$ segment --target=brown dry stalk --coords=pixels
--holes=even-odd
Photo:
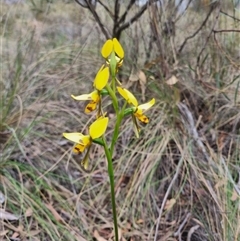
[[[233,66],[234,68],[239,69],[240,69],[240,65],[239,65],[233,61],[229,54],[225,51],[224,51],[222,47],[219,43],[216,36],[217,33],[224,33],[235,32],[240,33],[240,30],[236,30],[233,29],[229,30],[213,30],[213,32],[214,40],[216,44],[219,49],[225,56]]]

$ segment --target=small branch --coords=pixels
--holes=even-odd
[[[118,21],[119,13],[120,9],[120,5],[119,0],[115,0],[115,4],[114,15],[114,22],[117,23]]]
[[[126,29],[132,24],[140,18],[147,8],[148,6],[157,1],[158,0],[153,0],[153,1],[145,3],[141,8],[137,14],[133,17],[126,23],[120,26],[116,32],[116,36],[119,36],[120,37],[122,31]],[[123,15],[120,20],[122,21],[122,19]]]
[[[198,75],[200,71],[199,72],[200,68],[200,58],[207,45],[208,41],[209,41],[212,34],[215,26],[218,20],[220,12],[220,8],[216,16],[215,21],[209,34],[206,39],[205,43],[198,55],[197,59],[196,68],[197,75]],[[213,10],[214,8],[214,4],[211,9]]]
[[[192,227],[189,231],[187,237],[187,241],[191,241],[192,234],[201,226],[198,225],[196,225]]]
[[[88,8],[92,14],[99,26],[102,32],[105,36],[106,39],[109,39],[110,38],[108,33],[107,33],[106,29],[103,24],[93,6],[90,2],[91,1],[87,0],[85,1],[88,7]],[[80,4],[77,0],[75,1]]]
[[[103,3],[102,2],[101,0],[98,0],[98,2],[101,6],[102,4],[102,6],[106,11],[112,19],[114,19],[114,15],[107,6]]]
[[[188,41],[190,39],[194,38],[200,31],[205,25],[207,22],[210,16],[214,9],[215,8],[211,7],[205,19],[200,26],[195,32],[196,33],[194,33],[186,38],[180,47],[178,51],[178,53],[179,55]]]
[[[114,16],[114,22],[112,37],[118,37],[116,34],[118,26],[119,26],[118,21],[119,16],[120,6],[119,0],[115,0]]]
[[[205,160],[203,158],[203,160],[208,162],[209,164],[210,162],[210,158],[207,153],[207,151],[198,133],[194,119],[193,115],[192,114],[186,105],[182,103],[178,103],[180,104],[177,104],[179,110],[181,114],[182,119],[182,123],[183,123],[185,128],[188,132],[190,137],[192,137],[196,144],[197,148],[201,151],[204,156]]]
[[[185,10],[181,12],[183,13],[180,13],[178,17],[175,19],[175,23],[182,17],[189,7],[191,2],[193,1],[191,0],[189,0],[189,1],[185,9],[183,9]],[[177,8],[178,9],[182,3],[184,1],[181,0],[178,5]]]
[[[117,31],[116,32],[116,37],[117,35],[119,39],[120,36],[122,31],[128,28],[129,26],[140,18],[147,8],[148,3],[147,3],[143,6],[142,7],[139,12],[126,23],[119,27]]]
[[[172,236],[177,237],[181,235],[181,232],[187,222],[191,216],[191,213],[188,213],[181,224],[180,225],[178,229],[174,234],[174,235]]]
[[[184,160],[183,156],[182,156],[176,168],[176,171],[174,177],[172,179],[171,183],[169,185],[163,200],[161,206],[161,207],[158,213],[158,217],[156,226],[155,230],[154,241],[159,240],[157,239],[158,233],[160,222],[162,215],[164,207],[166,203],[168,197],[170,193],[174,183],[178,176],[180,171],[180,169],[182,165]]]
[[[228,181],[231,182],[231,183],[233,186],[235,190],[239,197],[240,195],[240,187],[235,182],[233,179],[233,178],[225,161],[222,155],[221,154],[220,159],[223,166],[224,166],[225,172],[228,178]]]
[[[213,30],[214,35],[213,35],[215,43],[216,43],[216,45],[219,49],[225,56],[229,61],[236,69],[240,69],[240,65],[236,64],[232,59],[226,52],[227,51],[222,50],[224,49],[222,48],[217,40],[216,35],[217,33],[230,32],[240,32],[240,30],[217,30],[219,31]]]
[[[120,18],[118,22],[118,24],[120,24],[124,22],[129,11],[132,7],[134,4],[136,0],[131,0],[126,8],[126,10]]]
[[[221,10],[220,12],[225,15],[235,20],[240,22],[240,19],[237,18],[228,14],[225,12],[224,12]]]
[[[237,30],[231,29],[229,30],[213,30],[214,33],[219,33],[232,32],[236,32],[240,33],[240,30]]]

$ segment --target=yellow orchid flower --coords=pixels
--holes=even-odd
[[[104,44],[101,51],[102,55],[105,59],[108,59],[110,55],[113,51],[115,52],[119,59],[123,59],[124,57],[124,51],[121,45],[117,39],[115,38],[111,39],[108,39]]]
[[[88,148],[88,150],[82,162],[81,161],[81,166],[85,169],[83,170],[87,170],[88,166],[88,156],[91,145],[93,140],[98,138],[102,136],[106,131],[109,119],[107,118],[109,117],[100,117],[94,122],[90,125],[89,130],[89,135],[84,135],[81,133],[76,132],[74,133],[63,133],[63,136],[67,139],[75,143],[76,143],[73,149],[73,152],[78,154],[84,152],[85,149]]]
[[[114,38],[106,41],[103,46],[101,52],[102,56],[106,59],[107,64],[110,64],[111,60],[110,56],[113,51],[115,53],[115,57],[117,65],[117,67],[121,67],[123,63],[124,53],[124,51],[121,45],[117,39],[115,38]]]
[[[85,109],[85,113],[89,113],[95,110],[98,104],[101,100],[101,93],[100,95],[101,90],[105,87],[108,81],[109,77],[109,68],[107,67],[104,68],[104,65],[103,65],[98,72],[95,78],[93,85],[95,89],[94,91],[88,94],[78,95],[80,96],[71,95],[72,98],[76,100],[88,100],[90,101],[87,105]]]
[[[148,117],[144,115],[144,111],[145,112],[149,109],[155,104],[155,100],[154,98],[150,101],[144,104],[140,105],[138,105],[138,102],[134,95],[129,91],[126,89],[121,87],[117,87],[119,93],[128,103],[129,104],[134,106],[135,108],[133,115],[132,114],[134,126],[134,130],[138,138],[139,136],[139,128],[137,123],[136,118],[140,121],[146,124],[150,122],[149,121]]]

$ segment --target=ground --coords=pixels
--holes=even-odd
[[[211,12],[211,6],[203,6],[197,10],[190,6],[182,16],[168,8],[163,11],[157,7],[149,7],[140,18],[122,33],[120,40],[125,52],[123,65],[118,74],[119,80],[135,94],[141,104],[154,97],[157,103],[146,113],[150,121],[147,125],[141,125],[140,139],[136,139],[133,131],[131,118],[124,118],[113,159],[116,201],[120,236],[125,240],[198,241],[202,240],[217,241],[240,241],[240,89],[239,70],[240,12],[231,6],[216,6]],[[0,240],[114,240],[109,181],[104,151],[101,146],[95,144],[90,153],[92,172],[85,173],[79,164],[84,156],[72,154],[73,144],[61,136],[63,132],[87,132],[88,127],[95,119],[95,114],[84,114],[85,102],[72,100],[71,94],[77,95],[91,92],[93,81],[98,70],[104,62],[100,52],[105,38],[92,14],[72,1],[56,1],[52,3],[28,1],[13,4],[1,3],[1,34],[2,52],[0,89],[1,93],[0,159]],[[108,97],[104,97],[104,106],[110,121],[106,134],[107,142],[111,140],[115,119],[113,108]],[[96,10],[110,33],[112,28],[112,21],[102,6],[98,5]],[[133,16],[141,8],[136,6],[129,14]],[[174,23],[170,31],[163,28]]]

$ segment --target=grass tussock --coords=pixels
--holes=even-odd
[[[208,14],[209,8],[197,12],[191,7],[184,14],[173,16],[175,27],[175,33],[170,35],[164,31],[165,24],[169,19],[171,7],[166,7],[164,12],[157,6],[146,11],[142,17],[122,34],[121,42],[126,52],[125,67],[120,74],[121,80],[138,94],[139,100],[156,98],[157,103],[149,115],[150,123],[143,127],[140,139],[136,140],[132,132],[131,120],[126,119],[123,125],[113,161],[115,170],[115,189],[120,233],[123,240],[154,240],[215,241],[240,240],[240,124],[239,23],[239,11],[234,10],[234,18],[228,17],[224,12],[233,15],[232,8],[224,9],[216,8],[211,14],[207,22],[194,37],[190,38],[180,51],[185,39],[198,29]],[[0,112],[1,117],[0,130],[0,240],[81,240],[113,240],[113,227],[108,176],[103,150],[98,146],[93,147],[91,155],[93,173],[84,173],[79,166],[80,156],[71,155],[72,146],[62,138],[62,132],[85,131],[95,117],[82,114],[85,103],[73,101],[69,95],[89,92],[96,72],[102,63],[99,52],[104,40],[102,33],[90,13],[74,3],[57,3],[34,6],[28,1],[11,5],[2,3],[1,34],[2,52],[0,89],[1,93]],[[101,6],[96,6],[103,21],[110,22]],[[172,86],[165,83],[174,75],[179,81]],[[147,80],[143,83],[139,78],[139,70],[144,72]],[[213,30],[235,30],[231,32],[215,32],[215,37]],[[107,109],[112,122],[111,105]],[[106,132],[111,133],[111,128]]]

